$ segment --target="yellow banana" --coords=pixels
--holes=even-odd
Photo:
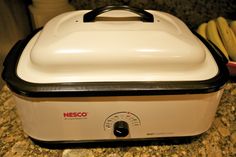
[[[236,36],[236,21],[232,21],[230,24],[230,26]]]
[[[228,23],[225,18],[221,17],[218,17],[216,20],[217,27],[222,40],[225,47],[230,57],[233,61],[236,61],[236,38],[232,30],[229,26]]]
[[[203,23],[198,27],[197,32],[199,34],[204,38],[207,39],[206,35],[206,31],[207,23]]]
[[[228,54],[222,42],[217,29],[216,22],[214,20],[210,20],[207,24],[206,33],[207,39],[214,43],[223,53],[228,60],[229,58]]]

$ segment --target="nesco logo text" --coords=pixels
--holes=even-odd
[[[76,118],[74,119],[80,118],[78,119],[83,118],[87,118],[88,114],[88,112],[64,112],[63,114],[64,118],[73,118],[71,119]]]

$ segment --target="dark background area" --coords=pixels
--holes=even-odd
[[[236,1],[234,0],[71,0],[71,3],[78,9],[91,9],[102,6],[109,5],[128,5],[141,8],[162,11],[170,13],[178,17],[184,21],[189,27],[194,29],[195,28],[200,24],[208,21],[219,16],[223,16],[229,19],[236,19]]]
[[[236,19],[236,0],[69,0],[76,8],[80,10],[85,9],[95,9],[93,8],[109,5],[127,5],[141,8],[146,9],[157,10],[167,12],[172,14],[178,17],[182,20],[191,28],[196,28],[200,24],[209,20],[217,17],[222,16],[229,19]],[[31,0],[25,0],[25,4],[31,4]],[[10,0],[13,1],[15,0]]]

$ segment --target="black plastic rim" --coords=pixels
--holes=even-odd
[[[228,70],[226,66],[227,60],[219,49],[204,39],[199,35],[197,33],[193,32],[207,47],[210,51],[215,60],[218,65],[219,70],[218,74],[214,77],[208,80],[198,81],[157,81],[149,82],[145,81],[135,82],[82,82],[60,83],[31,83],[23,80],[17,75],[16,71],[19,59],[25,47],[30,40],[39,30],[37,30],[25,39],[20,41],[16,43],[7,56],[4,62],[4,68],[2,76],[5,81],[10,89],[17,94],[24,96],[37,98],[44,97],[76,97],[99,96],[130,96],[153,95],[194,94],[209,93],[217,91],[227,82],[229,78],[229,74]]]
[[[147,138],[143,138],[119,139],[93,140],[85,140],[59,141],[45,141],[33,138],[34,137],[29,136],[30,138],[34,143],[39,145],[40,147],[52,149],[57,149],[74,148],[78,147],[83,148],[91,148],[102,147],[106,147],[135,146],[143,146],[163,144],[167,145],[180,144],[187,144],[199,138],[200,138],[203,133],[199,133],[201,134],[185,136],[171,137],[161,137]]]

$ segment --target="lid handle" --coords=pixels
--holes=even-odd
[[[103,7],[97,8],[89,12],[84,15],[83,20],[85,22],[91,22],[95,21],[95,18],[99,15],[106,12],[116,10],[124,10],[129,11],[135,13],[140,16],[142,21],[145,22],[154,22],[154,18],[152,14],[142,9],[128,6],[107,6]]]

